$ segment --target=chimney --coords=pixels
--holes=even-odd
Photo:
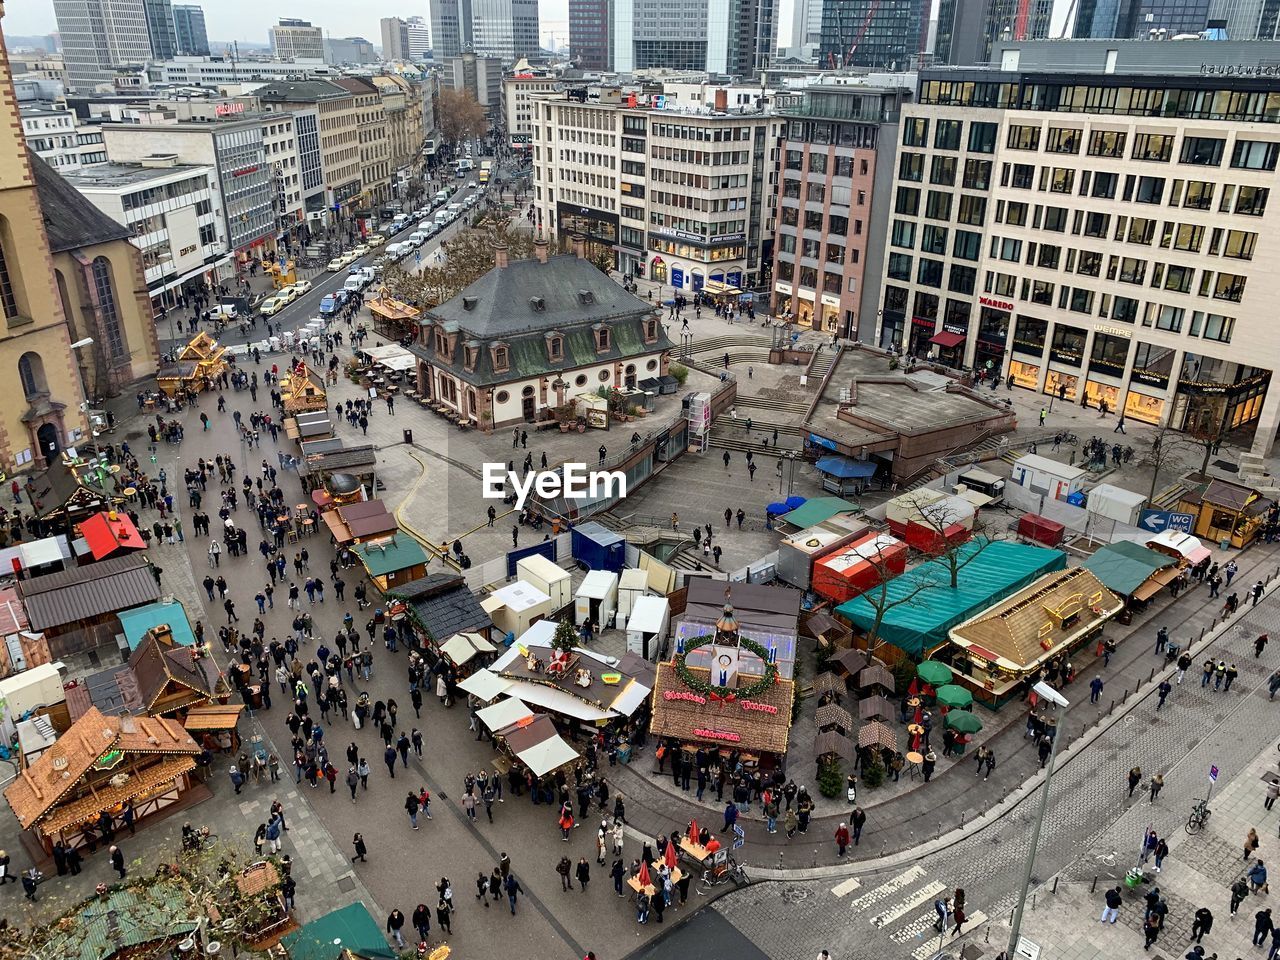
[[[574,255],[580,259],[586,259],[586,245],[585,238],[580,234],[573,234],[572,241]]]
[[[714,96],[714,109],[718,112],[727,112],[727,91],[723,89],[716,89]]]
[[[509,249],[506,243],[499,241],[493,245],[494,255],[494,266],[499,269],[506,268],[509,262]]]
[[[545,264],[548,260],[548,251],[549,245],[543,233],[539,230],[534,241],[534,253],[538,262]]]

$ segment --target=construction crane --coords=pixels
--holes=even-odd
[[[849,66],[852,62],[857,49],[867,33],[871,24],[873,18],[880,4],[881,0],[873,0],[868,11],[867,15],[859,32],[845,57],[844,66]]]

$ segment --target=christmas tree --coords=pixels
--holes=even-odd
[[[568,619],[562,619],[557,625],[552,640],[552,648],[567,654],[571,652],[577,641],[578,637],[574,628]]]

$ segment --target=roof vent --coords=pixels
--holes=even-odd
[[[592,292],[584,289],[580,289],[577,294],[580,304],[587,305],[594,303],[594,296]]]
[[[532,309],[537,312],[541,312],[545,310],[546,305],[545,298],[538,296],[530,298],[529,302]]]
[[[470,311],[474,309],[478,302],[478,298],[471,296],[464,296],[462,299],[463,310]]]

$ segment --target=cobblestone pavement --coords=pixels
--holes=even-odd
[[[1270,761],[1280,729],[1280,707],[1266,699],[1265,676],[1280,663],[1280,654],[1268,650],[1259,662],[1252,659],[1252,637],[1280,627],[1280,602],[1270,598],[1245,613],[1213,644],[1212,653],[1241,665],[1241,678],[1229,693],[1203,691],[1190,675],[1156,718],[1154,696],[1145,697],[1081,754],[1069,756],[1055,775],[1034,876],[1036,905],[1024,919],[1023,935],[1040,942],[1043,957],[1077,959],[1136,955],[1140,942],[1134,929],[1113,932],[1119,939],[1109,948],[1086,920],[1096,921],[1100,895],[1088,892],[1093,876],[1123,875],[1148,824],[1168,836],[1172,851],[1158,882],[1168,894],[1173,945],[1160,955],[1181,956],[1193,909],[1208,904],[1223,927],[1244,929],[1246,919],[1227,920],[1225,887],[1241,864],[1240,851],[1247,826],[1257,825],[1263,838],[1262,856],[1280,856],[1274,825],[1280,814],[1262,811],[1258,767]],[[971,945],[990,957],[1004,948],[1039,793],[990,827],[914,864],[842,878],[761,883],[728,895],[712,907],[774,960],[811,957],[825,947],[839,960],[868,960],[906,956],[926,960],[936,953],[937,940],[930,941],[934,897],[958,886],[967,890],[968,933],[957,943],[949,941],[948,954]],[[1210,831],[1190,840],[1181,829],[1194,798],[1204,796],[1210,764],[1221,770]],[[1167,785],[1154,806],[1140,793],[1127,800],[1126,773],[1133,765],[1164,774]],[[1224,936],[1224,957],[1236,944],[1237,938]],[[1124,910],[1132,926],[1134,906]],[[1050,881],[1058,874],[1057,894]]]

